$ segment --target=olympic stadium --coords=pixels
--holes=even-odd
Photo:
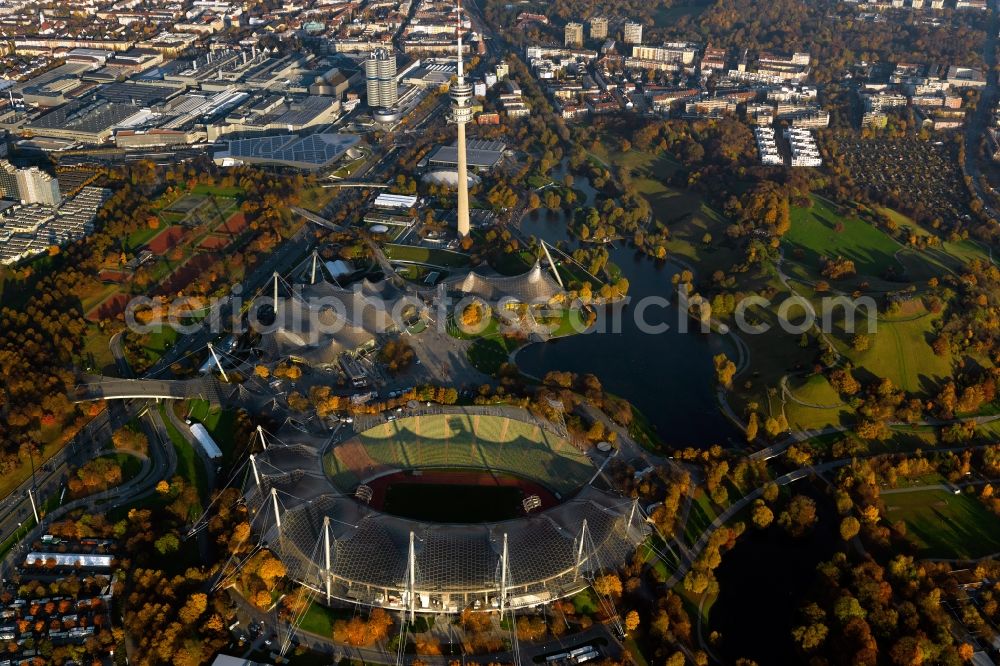
[[[268,439],[266,450],[253,456],[244,492],[257,534],[283,561],[289,576],[323,599],[416,613],[458,613],[464,610],[516,609],[540,605],[584,590],[595,578],[627,564],[650,530],[636,502],[613,491],[599,471],[607,456],[573,441],[563,425],[543,420],[525,410],[503,407],[437,407],[357,419],[348,433],[333,437],[301,433]]]

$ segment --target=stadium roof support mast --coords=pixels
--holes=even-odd
[[[250,454],[249,459],[253,473],[256,485],[259,489],[260,486],[260,478],[258,470],[256,463],[256,459],[254,454]]]
[[[500,613],[501,619],[504,615],[507,604],[508,590],[508,572],[509,568],[508,551],[508,534],[505,532],[503,536],[503,541],[501,565],[501,572],[500,609]]]
[[[208,343],[207,347],[224,381],[229,382],[228,378],[222,366],[219,358],[216,352],[212,343]]]
[[[275,516],[275,522],[278,529],[279,537],[280,540],[281,532],[281,521],[276,487],[271,489],[271,494]]]
[[[574,569],[574,580],[579,579],[580,571],[584,558],[584,552],[588,528],[588,524],[585,518],[582,523],[580,534],[578,538],[578,545],[576,561]]]
[[[549,252],[547,244],[543,239],[540,244],[548,260],[550,269],[559,285],[565,290],[565,286],[559,273],[554,260]]]
[[[278,290],[279,286],[279,274],[276,270],[273,274],[273,305],[275,317],[277,318],[279,305],[279,294]]]
[[[457,230],[460,237],[467,237],[470,232],[470,223],[467,158],[466,147],[466,124],[471,121],[472,113],[471,103],[472,87],[466,82],[464,72],[462,37],[462,15],[461,0],[456,0],[457,80],[451,87],[450,94],[452,102],[451,107],[451,121],[457,125],[457,187],[458,193]]]
[[[413,531],[409,532],[409,545],[407,575],[407,602],[409,613],[409,619],[411,623],[415,622],[415,611],[416,607],[415,588],[415,536]]]
[[[314,285],[316,282],[316,277],[318,261],[318,251],[314,250],[312,257],[311,278],[310,283]]]
[[[324,516],[323,530],[324,542],[325,570],[325,585],[326,601],[329,605],[331,601],[331,555],[330,532],[330,516]]]

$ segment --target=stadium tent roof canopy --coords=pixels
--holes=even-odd
[[[281,557],[291,578],[323,592],[329,575],[331,596],[351,602],[402,609],[406,608],[409,588],[415,593],[414,610],[457,613],[479,599],[489,609],[505,590],[510,607],[532,606],[576,593],[588,585],[588,578],[624,565],[650,532],[635,501],[584,482],[573,495],[555,507],[512,520],[477,524],[441,524],[408,519],[381,513],[349,495],[353,489],[337,485],[322,472],[327,444],[323,437],[297,434],[293,444],[274,440],[255,459],[261,485],[249,477],[245,494],[259,534]],[[529,421],[559,437],[557,426],[537,419],[524,410],[509,409],[500,418]],[[444,414],[468,417],[498,416],[495,407],[442,408]],[[324,523],[328,518],[331,562],[328,573],[325,568]],[[501,585],[504,539],[508,547],[506,589]],[[411,588],[406,580],[412,541],[415,576]],[[279,499],[280,527],[275,519],[272,488]],[[477,468],[517,473],[483,464]],[[439,463],[451,468],[451,461]]]
[[[406,290],[395,287],[389,279],[376,282],[363,280],[346,289],[325,281],[303,286],[300,293],[290,298],[280,298],[279,321],[263,337],[262,348],[279,357],[295,356],[311,363],[326,364],[334,362],[339,354],[356,350],[383,334],[398,331],[400,326],[399,316],[407,318],[426,308],[427,301],[450,294],[478,297],[494,305],[506,296],[530,304],[547,304],[556,301],[564,292],[547,271],[537,264],[526,273],[518,276],[495,276],[472,272],[450,278],[433,287],[408,286]]]
[[[457,276],[443,282],[438,288],[449,292],[478,297],[492,302],[504,297],[512,297],[529,303],[549,302],[565,292],[549,273],[541,268],[537,262],[527,273],[515,276],[486,275],[474,271],[462,276]]]
[[[404,316],[411,307],[415,309],[424,306],[421,300],[394,287],[389,280],[374,282],[363,280],[346,289],[325,281],[303,286],[301,292],[293,297],[280,299],[279,320],[271,332],[265,334],[264,345],[280,356],[295,356],[312,363],[331,364],[341,352],[355,350],[385,333],[390,333],[398,329],[398,324],[393,315]]]
[[[216,162],[234,162],[254,164],[267,164],[285,166],[306,170],[316,170],[325,168],[331,165],[360,140],[359,135],[336,133],[320,133],[301,137],[294,135],[283,135],[229,140],[227,150],[216,152],[214,158]]]

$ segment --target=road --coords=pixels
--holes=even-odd
[[[983,90],[976,108],[970,119],[965,131],[965,162],[963,166],[965,173],[972,181],[972,186],[984,205],[989,206],[993,193],[984,188],[981,182],[983,173],[980,165],[979,154],[980,143],[991,123],[992,113],[1000,96],[1000,84],[998,80],[996,51],[998,44],[998,24],[996,0],[988,1],[990,15],[987,23],[986,34],[986,41],[983,54],[987,84]]]
[[[76,402],[104,400],[133,399],[147,400],[152,399],[177,399],[202,398],[218,402],[218,386],[212,375],[188,380],[130,379],[122,379],[107,377],[78,386],[73,397]]]
[[[565,635],[557,639],[531,644],[521,643],[519,654],[521,663],[530,664],[542,655],[563,651],[595,641],[602,642],[601,652],[606,656],[618,657],[623,651],[622,646],[609,627],[602,624],[596,624],[586,630],[573,634]],[[363,663],[396,664],[396,653],[383,643],[373,646],[355,647],[333,642],[332,638],[300,630],[295,633],[295,642],[307,647],[316,653],[330,655],[337,661],[344,657]],[[238,593],[230,592],[230,599],[237,605],[237,615],[243,626],[258,622],[263,623],[266,628],[265,634],[273,633],[276,627],[280,627],[279,637],[286,636],[289,628],[287,623],[278,619],[274,613],[261,611],[252,606]],[[421,656],[420,660],[429,666],[446,666],[458,659],[464,660],[466,656],[479,662],[514,664],[514,655],[509,651],[488,654],[429,656]],[[280,647],[280,640],[275,640],[271,648],[277,651]],[[446,623],[435,622],[436,627]]]
[[[103,444],[109,441],[113,432],[131,420],[142,406],[136,401],[127,401],[105,410],[89,422],[62,448],[44,462],[36,461],[36,473],[21,483],[0,502],[0,542],[7,540],[26,522],[33,520],[28,492],[29,487],[36,489],[41,502],[59,491],[71,467],[78,466],[82,462],[98,456]]]

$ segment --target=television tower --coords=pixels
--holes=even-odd
[[[465,81],[462,46],[462,17],[461,0],[457,0],[457,81],[450,88],[451,104],[451,121],[457,125],[457,179],[458,197],[457,228],[460,237],[467,237],[470,232],[469,200],[466,145],[466,124],[471,120],[472,114],[471,101],[473,88]]]

